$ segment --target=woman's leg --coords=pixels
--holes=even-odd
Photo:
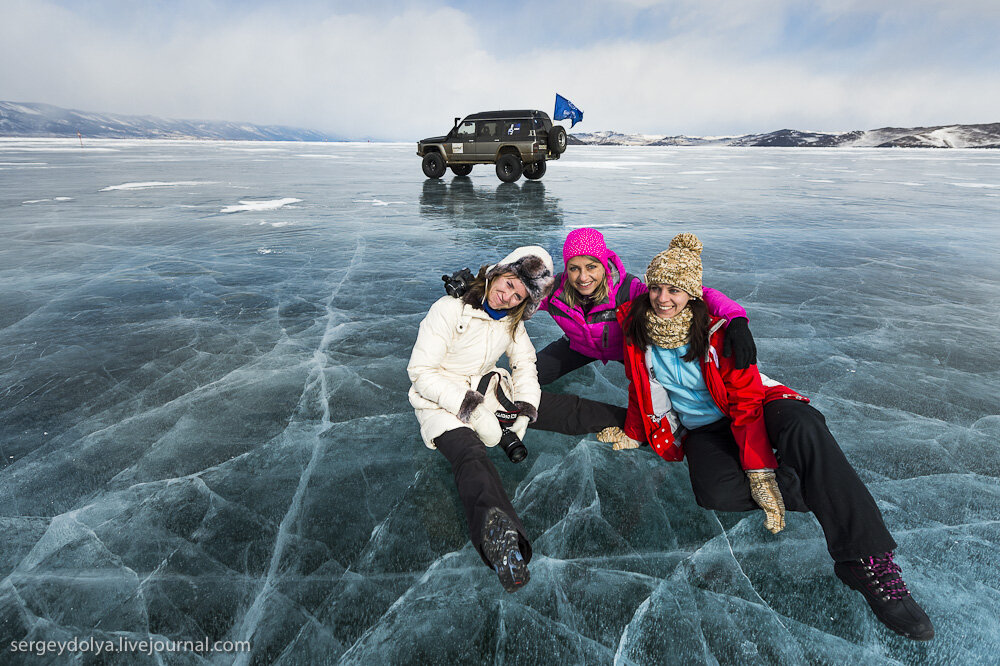
[[[781,467],[791,469],[799,479],[801,495],[808,509],[813,512],[823,529],[831,556],[838,562],[893,550],[897,545],[885,526],[877,504],[845,456],[827,427],[823,415],[804,401],[787,399],[769,402],[763,408],[769,438],[778,458]]]
[[[445,432],[434,440],[437,448],[451,463],[456,486],[465,511],[470,539],[486,564],[493,569],[493,565],[487,557],[483,549],[484,532],[491,509],[498,509],[508,516],[517,532],[520,550],[526,562],[531,559],[531,547],[522,524],[505,491],[495,467],[489,459],[486,447],[472,429],[463,427]]]
[[[822,414],[804,402],[793,400],[777,400],[765,405],[764,410],[768,433],[782,468],[793,469],[800,479],[802,496],[824,530],[829,552],[835,561],[834,572],[846,585],[862,593],[878,619],[895,632],[916,640],[928,640],[934,637],[933,625],[927,615],[910,594],[892,552],[897,545],[885,526],[878,506],[844,455],[826,425]]]
[[[728,418],[714,423],[689,431],[683,446],[687,460],[692,487],[697,503],[706,509],[729,511],[747,511],[760,508],[751,497],[749,483],[741,467],[737,446],[730,429]]]
[[[563,337],[553,342],[537,353],[536,358],[536,366],[539,384],[543,386],[552,382],[569,373],[596,360],[571,349],[568,338]]]
[[[583,398],[570,394],[558,394],[542,391],[536,422],[529,425],[530,429],[555,432],[572,435],[595,433],[612,426],[624,427],[625,419],[627,412],[625,408]]]
[[[690,431],[684,442],[684,448],[695,498],[699,505],[708,509],[727,511],[748,511],[761,509],[752,497],[748,480],[740,462],[737,443],[733,437],[728,418]],[[809,510],[801,496],[798,478],[792,469],[780,467],[775,474],[787,510],[804,512]]]

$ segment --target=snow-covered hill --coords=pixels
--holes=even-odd
[[[77,111],[46,104],[28,103],[0,102],[0,136],[27,137],[76,137],[78,132],[86,138],[134,138],[315,141],[344,140],[316,131],[292,127],[218,121],[176,120],[147,116],[135,116]]]
[[[883,128],[865,131],[859,130],[839,133],[813,132],[785,129],[763,134],[721,137],[700,137],[635,134],[625,134],[611,131],[574,134],[570,137],[581,144],[590,145],[670,146],[718,145],[737,146],[798,147],[911,147],[954,148],[1000,148],[1000,123],[993,124],[959,125],[911,128]]]

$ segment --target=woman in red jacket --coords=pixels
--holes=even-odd
[[[910,595],[891,552],[897,545],[886,528],[876,503],[840,449],[819,412],[802,395],[761,375],[754,364],[739,370],[723,353],[725,330],[721,319],[709,316],[702,297],[701,242],[692,234],[680,234],[650,263],[645,276],[650,291],[619,307],[617,315],[625,337],[624,362],[630,388],[625,428],[608,428],[599,434],[600,441],[613,442],[616,449],[636,447],[647,441],[662,458],[677,462],[687,456],[691,482],[698,504],[709,509],[732,511],[765,510],[765,526],[774,534],[784,528],[784,509],[813,512],[824,531],[835,572],[844,583],[863,594],[879,620],[898,633],[916,640],[929,640],[934,634],[930,619]]]

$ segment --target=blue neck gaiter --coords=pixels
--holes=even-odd
[[[507,315],[507,310],[496,310],[491,308],[485,300],[481,303],[483,308],[492,319],[496,320],[500,319]]]

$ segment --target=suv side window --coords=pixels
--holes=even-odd
[[[497,130],[497,121],[479,121],[475,124],[477,125],[476,137],[480,140],[492,140],[498,137]]]
[[[466,121],[459,126],[457,132],[457,137],[462,140],[471,139],[473,138],[475,130],[475,123],[472,121]]]
[[[528,138],[530,127],[530,120],[517,120],[503,121],[502,128],[502,136],[509,140],[523,140]]]

